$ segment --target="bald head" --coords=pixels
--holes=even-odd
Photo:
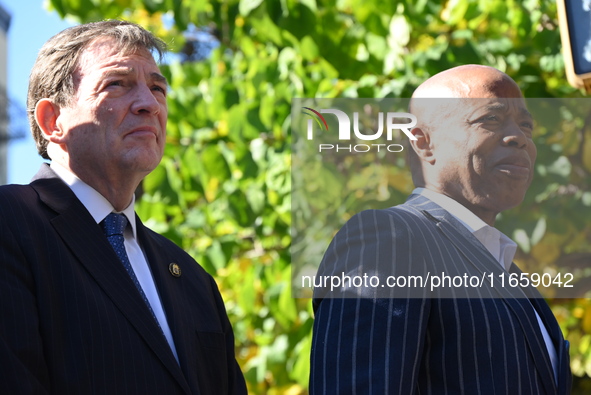
[[[415,115],[418,121],[417,127],[430,129],[433,125],[437,125],[446,120],[456,112],[457,107],[462,105],[462,99],[515,98],[523,97],[517,84],[508,75],[493,67],[480,65],[462,65],[441,72],[431,77],[421,84],[414,92],[409,104],[409,112]]]
[[[457,105],[457,101],[449,99],[488,98],[494,97],[517,98],[522,97],[520,89],[514,81],[506,74],[493,67],[480,65],[463,65],[440,72],[424,82],[414,91],[410,103],[410,111],[426,126],[432,123],[435,118],[439,118],[443,115],[449,113],[449,107]]]
[[[506,74],[490,66],[474,65],[463,65],[438,73],[427,80],[418,87],[413,94],[412,98],[486,98],[491,97],[491,94],[497,94],[497,97],[522,97],[517,84]],[[512,85],[516,90],[506,89]]]
[[[476,65],[466,65],[453,68],[434,75],[418,87],[412,95],[409,110],[417,119],[417,126],[410,131],[418,139],[410,141],[413,151],[410,157],[413,180],[416,186],[423,186],[451,197],[478,215],[489,224],[493,223],[497,213],[520,203],[531,180],[536,153],[532,139],[533,123],[518,85],[506,74],[492,67]]]

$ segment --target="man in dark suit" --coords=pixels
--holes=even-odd
[[[429,79],[416,90],[411,101],[411,111],[419,121],[412,132],[416,140],[412,140],[411,170],[416,188],[404,204],[387,209],[364,211],[351,218],[332,240],[319,269],[318,276],[339,276],[346,286],[336,289],[316,288],[314,295],[315,320],[311,360],[310,394],[569,394],[571,385],[568,346],[550,309],[535,288],[508,287],[508,275],[521,273],[512,261],[517,245],[493,227],[497,213],[520,204],[532,179],[537,150],[532,139],[533,122],[517,85],[509,76],[491,67],[468,65],[447,70]],[[390,285],[379,287],[348,283],[342,279],[364,276]],[[435,275],[442,281],[445,275],[455,281],[435,287]]]
[[[30,78],[28,105],[32,129],[40,154],[52,164],[44,165],[29,185],[0,186],[0,392],[10,394],[246,394],[245,381],[234,356],[234,337],[220,294],[214,281],[191,257],[170,241],[146,228],[134,212],[134,192],[143,178],[157,166],[163,154],[167,113],[166,95],[167,85],[151,53],[163,54],[164,44],[138,25],[122,21],[105,21],[69,28],[50,39],[41,49]]]

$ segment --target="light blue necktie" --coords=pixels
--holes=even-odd
[[[134,272],[125,249],[123,233],[128,223],[127,217],[121,214],[111,213],[102,221],[103,229],[108,240],[125,268],[157,323],[159,323],[145,294]]]

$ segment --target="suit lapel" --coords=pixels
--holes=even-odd
[[[538,293],[538,297],[531,298],[530,301],[538,313],[549,333],[556,351],[557,359],[557,373],[558,383],[556,383],[559,394],[566,394],[570,393],[571,383],[572,378],[569,371],[570,358],[569,357],[569,345],[568,341],[565,341],[559,328],[556,324],[556,321],[554,315],[549,307],[542,297],[534,287],[532,290]]]
[[[507,276],[508,274],[500,265],[477,238],[461,223],[452,215],[425,197],[413,195],[414,199],[407,201],[411,206],[418,210],[436,226],[439,232],[454,245],[461,255],[463,255],[480,275],[492,273],[496,285],[500,285],[500,276],[505,276],[505,287],[495,286],[491,287],[492,292],[503,298],[525,298],[526,296],[521,289],[507,286],[509,278]]]
[[[196,342],[197,338],[195,332],[191,333],[195,328],[187,323],[185,315],[189,309],[186,305],[187,301],[183,296],[188,294],[184,290],[184,276],[176,277],[171,274],[169,267],[170,263],[177,263],[160,243],[158,239],[153,238],[136,214],[136,219],[138,239],[141,244],[150,266],[174,341],[181,368],[184,372],[189,385],[195,394],[199,394],[199,388],[194,372],[187,371],[191,365],[189,351],[197,348]]]
[[[480,275],[493,273],[497,285],[490,289],[498,295],[499,299],[504,301],[514,313],[516,319],[525,333],[525,337],[540,377],[548,393],[556,393],[556,385],[553,379],[554,375],[552,367],[537,319],[528,298],[521,288],[507,286],[509,278],[507,273],[481,243],[469,230],[447,211],[423,196],[413,195],[406,203],[418,210],[435,224],[441,234],[449,240],[458,250],[474,267]],[[505,287],[499,287],[500,276],[505,276]]]
[[[87,270],[89,274],[126,318],[170,372],[177,380],[187,393],[191,393],[175,358],[165,338],[128,274],[100,228],[87,210],[63,181],[45,164],[34,179],[31,185],[38,193],[42,201],[58,214],[50,220],[54,228],[79,262]]]
[[[572,384],[572,378],[569,371],[570,358],[569,355],[569,342],[565,340],[559,327],[556,323],[555,316],[550,308],[536,288],[532,287],[528,287],[525,291],[531,303],[538,313],[548,331],[556,350],[558,361],[558,378],[559,382],[557,383],[559,394],[565,394],[570,393],[570,389]],[[520,274],[521,270],[514,264],[512,264],[510,272]]]

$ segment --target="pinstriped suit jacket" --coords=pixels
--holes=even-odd
[[[464,294],[460,288],[455,298],[425,289],[408,297],[387,298],[370,287],[355,290],[359,298],[335,298],[324,289],[316,288],[314,294],[315,319],[311,359],[310,393],[314,395],[325,394],[537,394],[569,394],[571,385],[568,346],[549,307],[535,289],[488,287]],[[404,204],[384,210],[368,210],[356,215],[338,232],[326,252],[318,272],[319,276],[368,273],[379,276],[383,281],[387,275],[401,276],[423,272],[481,276],[486,273],[503,276],[503,269],[479,241],[450,214],[422,195],[412,195]],[[558,355],[558,378],[557,382],[533,308],[538,312],[550,334]],[[514,264],[511,271],[520,271]]]
[[[44,165],[30,186],[0,186],[0,392],[13,395],[30,394],[246,394],[245,382],[234,357],[234,337],[219,292],[212,278],[183,251],[167,239],[149,230],[138,221],[138,237],[147,257],[174,339],[180,363],[176,361],[164,336],[100,228],[66,184]],[[181,266],[182,274],[178,278],[170,275],[168,267],[172,261]]]

